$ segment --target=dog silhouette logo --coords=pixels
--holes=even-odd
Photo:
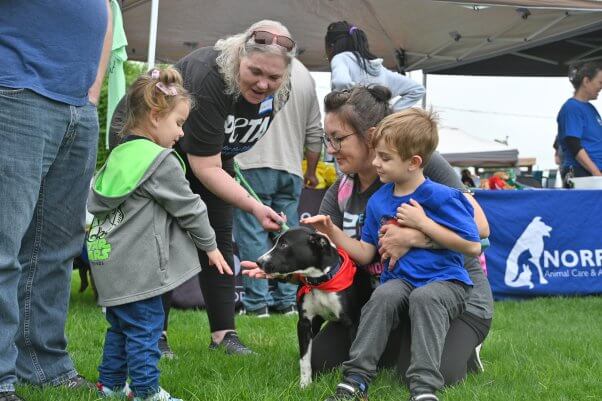
[[[540,216],[536,216],[529,224],[517,240],[510,252],[506,262],[506,268],[504,280],[505,284],[510,287],[527,287],[531,290],[534,286],[530,264],[536,267],[539,277],[539,284],[544,285],[548,284],[548,280],[545,278],[541,267],[540,260],[544,250],[544,237],[550,237],[550,233],[553,229],[544,223]],[[530,256],[528,260],[530,263],[519,265],[519,258],[524,252],[529,252]]]

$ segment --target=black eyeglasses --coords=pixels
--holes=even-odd
[[[327,147],[330,146],[334,151],[338,151],[341,149],[341,145],[344,140],[349,137],[355,135],[355,133],[352,133],[347,135],[338,137],[329,137],[328,135],[324,135],[322,136],[322,140],[323,144]]]
[[[295,41],[290,38],[286,36],[281,35],[277,35],[270,32],[261,30],[257,30],[252,33],[251,36],[257,44],[270,45],[275,43],[290,52],[294,49],[295,45]]]

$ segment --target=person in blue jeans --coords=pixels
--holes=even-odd
[[[288,101],[281,111],[277,114],[267,132],[253,148],[234,157],[245,179],[261,199],[262,203],[285,215],[289,226],[298,226],[298,204],[303,185],[314,188],[318,183],[315,173],[321,149],[321,139],[323,132],[319,107],[314,81],[306,67],[298,59],[293,59],[291,74],[291,93]],[[269,309],[278,313],[291,314],[296,312],[296,285],[284,282],[276,282],[276,289],[270,294],[267,280],[250,278],[243,275],[245,294],[242,301],[245,313],[259,317],[269,317]],[[240,260],[249,260],[254,261],[272,247],[270,233],[266,232],[253,216],[239,209],[235,209],[233,234],[238,247]],[[302,160],[304,153],[307,160],[305,175],[302,170]]]
[[[123,142],[112,151],[105,164],[94,179],[88,203],[88,210],[94,216],[86,242],[91,269],[99,296],[98,303],[106,308],[106,317],[111,326],[107,331],[97,387],[101,396],[135,396],[134,401],[181,401],[160,387],[158,363],[161,355],[158,344],[163,329],[164,313],[161,296],[200,272],[201,268],[196,247],[208,253],[209,262],[221,273],[233,274],[217,247],[215,232],[209,222],[206,204],[192,191],[185,177],[184,163],[171,147],[184,135],[182,127],[189,114],[191,101],[178,71],[171,67],[162,70],[154,69],[150,75],[140,76],[129,89],[127,99],[127,116],[122,132]],[[131,386],[126,382],[129,375]]]
[[[377,365],[386,348],[390,333],[399,326],[402,312],[409,309],[412,317],[410,365],[406,373],[411,395],[410,401],[439,401],[435,394],[444,384],[439,368],[447,331],[451,321],[461,314],[473,284],[464,265],[464,254],[477,256],[481,250],[479,235],[474,219],[474,208],[460,191],[435,183],[424,176],[423,169],[438,145],[437,125],[433,113],[414,108],[386,116],[370,136],[370,145],[375,154],[373,164],[383,185],[369,199],[360,241],[353,239],[333,223],[329,216],[320,215],[303,219],[301,223],[310,224],[327,235],[338,246],[346,250],[354,261],[362,265],[370,263],[378,253],[381,228],[391,224],[419,230],[447,249],[410,248],[400,259],[390,258],[380,277],[381,285],[376,288],[362,309],[360,323],[347,360],[343,365],[344,378],[328,401],[365,401],[368,397],[368,385],[376,375]]]
[[[43,386],[65,386],[69,388],[94,388],[92,384],[79,375],[67,351],[65,332],[73,259],[80,253],[84,235],[85,207],[90,179],[94,172],[99,128],[96,106],[110,50],[111,34],[108,1],[94,0],[76,3],[66,0],[49,1],[35,0],[29,1],[7,0],[0,2],[0,187],[0,388],[0,401],[17,401],[23,399],[14,392],[16,381]]]

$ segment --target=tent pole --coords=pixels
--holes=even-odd
[[[423,98],[422,99],[422,108],[425,109],[426,109],[427,94],[428,93],[427,88],[427,77],[428,73],[423,70],[422,84],[425,89],[425,94]]]
[[[155,63],[156,41],[157,36],[158,16],[159,0],[152,0],[151,9],[150,30],[149,35],[148,54],[148,58],[147,62],[149,70],[155,67]]]

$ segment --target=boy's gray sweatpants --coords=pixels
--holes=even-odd
[[[406,374],[411,394],[431,393],[443,387],[444,381],[439,369],[446,336],[451,321],[464,311],[470,288],[457,282],[445,281],[433,282],[421,287],[415,287],[399,278],[388,281],[376,288],[371,297],[362,309],[358,331],[349,353],[349,360],[342,364],[344,376],[359,374],[369,382],[375,376],[378,363],[387,344],[391,331],[398,326],[403,311],[407,309],[411,323],[411,352],[410,365]]]

